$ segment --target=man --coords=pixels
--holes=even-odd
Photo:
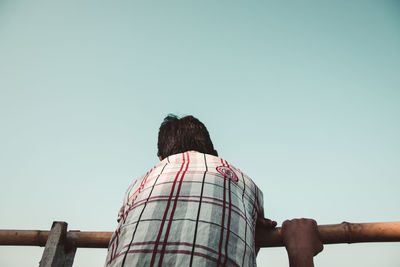
[[[205,126],[197,119],[192,116],[187,116],[180,119],[170,114],[164,120],[159,130],[158,143],[158,154],[160,162],[141,178],[137,180],[128,188],[118,218],[119,225],[110,241],[106,263],[106,266],[256,266],[255,258],[264,237],[277,223],[264,218],[262,193],[250,178],[234,166],[218,156]],[[313,256],[322,250],[322,245],[318,238],[315,221],[300,219],[283,223],[282,231],[289,257],[291,267],[313,267]]]

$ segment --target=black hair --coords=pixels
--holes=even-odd
[[[187,116],[180,118],[173,114],[169,114],[162,123],[159,130],[158,141],[158,151],[157,155],[163,159],[171,155],[181,153],[192,150],[211,155],[218,156],[217,152],[214,148],[207,129],[203,123],[193,116]]]

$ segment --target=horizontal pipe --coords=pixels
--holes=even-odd
[[[318,230],[321,241],[325,244],[352,243],[367,242],[400,242],[400,222],[363,223],[352,223],[344,222],[340,224],[319,225]],[[13,246],[45,246],[50,231],[32,230],[0,230],[0,245]],[[113,232],[97,232],[75,231],[67,231],[67,240],[76,247],[97,248],[106,248]],[[278,247],[283,245],[280,226],[272,230],[265,230],[256,236],[257,245],[261,247]]]
[[[357,243],[366,242],[400,242],[400,222],[361,223],[352,223],[344,222],[340,224],[319,225],[318,228],[319,237],[323,244]],[[256,244],[260,247],[276,247],[283,246],[283,243],[280,226],[272,231],[264,230],[261,234],[256,236]]]
[[[43,230],[0,230],[0,245],[19,246],[45,246],[48,237],[51,231]],[[113,232],[105,232],[67,231],[67,240],[75,246],[77,247],[96,248],[106,248]]]

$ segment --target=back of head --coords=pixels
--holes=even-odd
[[[170,114],[164,120],[159,129],[158,142],[158,156],[163,159],[171,155],[181,153],[192,150],[213,155],[218,156],[217,152],[214,148],[206,127],[196,118],[192,116],[186,116],[182,118],[178,118],[177,116]]]

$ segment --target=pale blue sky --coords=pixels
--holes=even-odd
[[[266,215],[280,223],[287,218],[312,217],[322,224],[352,222],[400,221],[400,1],[394,1],[241,1],[0,1],[0,205],[2,229],[49,229],[53,220],[67,220],[70,229],[106,231],[115,231],[117,213],[127,186],[157,163],[156,150],[158,126],[167,113],[192,114],[205,123],[220,155],[247,173],[263,191]],[[317,266],[383,266],[394,267],[400,264],[400,243],[375,244],[329,245],[316,259]],[[43,249],[30,247],[0,247],[0,266],[37,266]],[[102,266],[106,254],[106,249],[78,249],[74,266]],[[259,266],[288,266],[284,248],[262,249],[258,258]]]

